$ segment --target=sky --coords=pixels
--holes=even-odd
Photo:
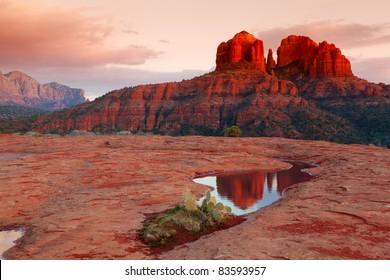
[[[308,36],[318,42],[327,41],[336,45],[351,62],[354,74],[369,81],[390,83],[390,2],[386,0],[324,0],[320,1],[306,0],[239,0],[189,0],[185,1],[171,0],[16,0],[0,0],[0,72],[5,73],[16,70],[25,72],[42,83],[55,81],[73,87],[84,89],[88,98],[92,99],[114,89],[142,84],[176,81],[187,79],[212,71],[215,66],[216,49],[220,42],[229,40],[238,32],[246,30],[264,42],[265,51],[272,47],[276,60],[276,50],[282,39],[292,34]]]

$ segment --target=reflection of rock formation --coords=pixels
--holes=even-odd
[[[232,201],[236,206],[242,209],[246,209],[252,206],[258,201],[262,199],[264,190],[265,177],[266,173],[247,173],[245,174],[236,174],[224,176],[217,176],[217,190],[220,195],[226,197]]]
[[[277,189],[278,185],[278,178],[277,173],[267,173],[267,182],[268,192],[270,193],[275,192],[279,189]]]
[[[282,194],[283,190],[297,183],[310,180],[311,176],[307,173],[301,172],[301,168],[305,168],[309,166],[298,164],[294,164],[291,169],[270,173],[264,173],[260,172],[252,173],[234,174],[219,176],[218,175],[216,180],[218,193],[233,202],[235,206],[243,210],[250,208],[259,201],[263,199],[264,191],[280,196]]]

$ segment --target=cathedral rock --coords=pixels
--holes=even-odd
[[[273,136],[293,138],[316,139],[341,142],[352,142],[367,141],[359,137],[365,134],[376,135],[365,126],[360,130],[359,125],[367,121],[359,119],[362,114],[356,115],[355,111],[348,112],[358,106],[361,113],[366,111],[367,104],[379,104],[375,98],[381,98],[384,107],[376,108],[368,111],[372,116],[367,117],[370,123],[377,120],[380,125],[383,118],[380,114],[387,115],[386,106],[390,90],[390,86],[383,84],[374,84],[353,75],[350,62],[335,45],[325,42],[317,43],[307,37],[292,35],[282,40],[277,52],[277,62],[274,58],[272,50],[268,50],[267,60],[265,58],[263,42],[247,32],[242,31],[229,40],[220,44],[216,53],[216,70],[193,79],[176,82],[148,85],[142,85],[115,90],[91,102],[39,118],[34,129],[38,131],[65,133],[75,130],[85,130],[106,133],[124,130],[135,132],[150,131],[156,133],[175,135],[201,134],[206,135],[223,135],[223,129],[234,124],[241,127],[245,136]]]

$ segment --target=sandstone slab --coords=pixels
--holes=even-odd
[[[8,155],[0,158],[0,228],[23,225],[26,229],[26,233],[16,246],[6,252],[5,257],[9,259],[365,259],[390,259],[390,150],[360,145],[342,145],[325,142],[289,140],[280,138],[244,138],[240,139],[209,137],[123,136],[34,137],[10,135],[1,135],[0,140],[0,154]],[[299,184],[285,192],[281,200],[262,210],[246,216],[246,221],[234,227],[207,235],[196,241],[182,245],[162,254],[155,255],[137,237],[137,232],[149,214],[163,211],[182,201],[184,189],[189,189],[200,198],[208,187],[195,184],[191,179],[196,174],[219,170],[266,169],[286,168],[290,165],[280,160],[285,158],[305,160],[320,165],[310,171],[317,176],[314,180]]]

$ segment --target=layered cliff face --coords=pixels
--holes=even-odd
[[[178,83],[170,83],[140,86],[118,90],[104,96],[93,102],[84,104],[49,116],[43,117],[40,122],[39,130],[59,129],[61,131],[76,130],[99,130],[104,123],[107,129],[116,130],[127,130],[136,131],[143,130],[150,131],[155,130],[168,132],[184,130],[189,127],[201,128],[213,130],[218,130],[233,123],[244,126],[247,121],[254,121],[266,116],[268,111],[279,108],[296,107],[308,107],[309,103],[302,99],[297,97],[297,89],[292,82],[278,79],[268,75],[261,75],[255,70],[247,70],[243,72],[211,73],[200,77]]]
[[[263,42],[252,35],[245,31],[242,31],[226,42],[222,42],[218,47],[217,51],[216,64],[216,70],[230,69],[235,68],[251,68],[256,69],[260,71],[265,72],[264,50]]]
[[[68,132],[72,130],[86,130],[100,132],[110,132],[124,130],[137,131],[150,131],[175,135],[198,134],[221,135],[225,126],[236,125],[241,126],[245,136],[275,136],[295,138],[316,139],[349,143],[354,142],[364,142],[377,132],[375,127],[368,129],[360,126],[368,121],[359,119],[359,112],[368,112],[370,122],[379,123],[378,128],[390,131],[378,116],[376,107],[367,111],[365,108],[374,104],[386,104],[378,109],[382,115],[386,115],[389,102],[390,86],[382,84],[374,84],[353,76],[349,62],[334,45],[325,42],[318,44],[309,38],[302,36],[290,36],[282,41],[277,53],[277,62],[274,60],[272,50],[268,51],[267,60],[264,59],[263,43],[247,32],[240,32],[231,39],[218,45],[216,59],[216,71],[182,82],[139,86],[117,90],[109,93],[93,102],[87,103],[46,116],[40,117],[35,126],[35,131]],[[341,114],[339,108],[345,108],[346,114]]]
[[[18,71],[14,71],[4,75],[0,72],[0,104],[20,105],[49,110],[57,110],[65,108],[85,102],[84,91],[81,89],[75,89],[56,83],[41,84],[31,77],[24,73]]]
[[[298,36],[292,35],[282,40],[280,46],[277,51],[278,57],[277,68],[282,69],[289,75],[303,74],[312,78],[354,77],[351,69],[351,65],[349,61],[334,44],[330,44],[325,41],[319,44],[318,44],[309,38],[304,36]]]

